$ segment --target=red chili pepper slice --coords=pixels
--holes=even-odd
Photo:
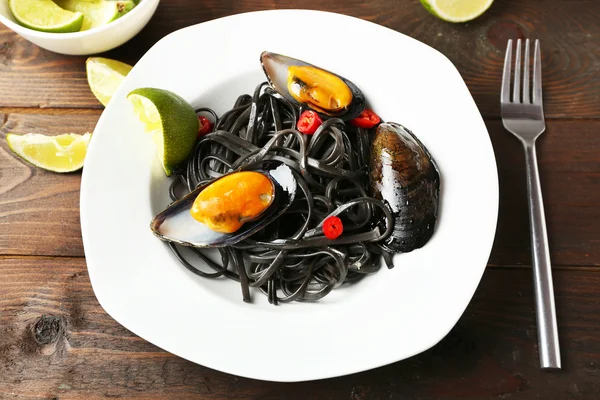
[[[213,125],[211,121],[207,118],[203,116],[198,116],[199,122],[199,127],[198,136],[202,136],[212,131],[213,129]]]
[[[302,112],[300,116],[297,124],[297,128],[301,133],[308,134],[314,134],[315,132],[322,123],[322,120],[316,112],[307,110]]]
[[[327,238],[332,239],[332,240],[338,238],[343,232],[343,224],[340,218],[336,216],[331,216],[324,220],[322,227],[324,234]]]
[[[380,117],[370,109],[364,109],[358,117],[350,121],[354,125],[358,127],[365,128],[371,128],[375,126],[381,122]]]

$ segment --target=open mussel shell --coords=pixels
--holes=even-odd
[[[361,90],[352,82],[341,76],[303,61],[282,55],[265,51],[261,55],[261,63],[266,76],[271,86],[279,93],[291,102],[308,108],[331,117],[337,117],[347,121],[355,118],[365,109],[365,97]]]
[[[295,196],[297,183],[291,169],[284,164],[272,161],[264,161],[259,167],[243,171],[254,171],[262,173],[272,181],[274,190],[273,198],[269,206],[262,211],[255,219],[245,222],[239,229],[232,233],[225,233],[213,230],[206,224],[195,219],[192,215],[191,210],[195,201],[202,192],[218,180],[238,174],[242,171],[234,171],[200,186],[182,198],[172,203],[165,209],[155,216],[150,225],[151,229],[156,236],[165,241],[198,248],[222,247],[232,245],[245,239],[262,229],[286,211],[293,201]]]
[[[432,237],[436,223],[438,210],[440,182],[440,176],[436,163],[427,149],[411,131],[397,123],[383,123],[378,126],[372,143],[370,161],[371,195],[377,199],[383,201],[391,210],[394,221],[392,234],[380,245],[390,252],[408,252],[423,247]]]

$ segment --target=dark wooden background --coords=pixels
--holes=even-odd
[[[386,400],[459,398],[482,399],[600,399],[600,21],[600,2],[593,0],[497,0],[487,13],[471,23],[458,25],[444,23],[429,15],[417,0],[309,0],[303,1],[163,0],[150,24],[133,41],[103,56],[134,64],[158,39],[179,28],[235,13],[272,8],[300,8],[323,9],[360,17],[403,32],[436,48],[449,57],[459,69],[485,118],[496,154],[500,180],[500,212],[496,239],[486,272],[472,302],[455,328],[440,344],[420,355],[379,369],[340,378],[296,384],[269,383],[231,376],[179,359],[136,337],[105,314],[98,304],[89,283],[80,234],[79,201],[80,173],[61,175],[38,170],[14,158],[4,140],[6,132],[53,134],[92,131],[103,109],[88,89],[83,57],[63,56],[39,49],[0,25],[0,288],[0,399],[77,399],[102,397],[149,399],[319,399]],[[564,369],[558,373],[539,370],[533,297],[523,157],[519,144],[503,129],[499,117],[499,92],[503,55],[508,38],[540,38],[542,46],[545,105],[548,129],[540,140],[538,150],[554,272],[557,308]],[[199,50],[210,53],[211,42],[198,42]]]

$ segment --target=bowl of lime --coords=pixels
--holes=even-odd
[[[86,55],[104,52],[120,46],[135,36],[148,22],[156,10],[160,0],[0,0],[0,22],[24,38],[41,47],[54,52],[71,55]]]

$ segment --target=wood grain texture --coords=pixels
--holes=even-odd
[[[457,66],[487,123],[497,160],[501,198],[497,233],[487,269],[473,300],[453,331],[436,346],[422,354],[388,366],[350,376],[307,383],[287,384],[269,383],[231,376],[186,361],[163,351],[126,330],[103,311],[92,292],[84,259],[79,220],[80,173],[56,174],[33,167],[12,155],[4,139],[7,132],[53,134],[92,131],[103,108],[90,92],[85,75],[85,57],[63,56],[38,48],[0,25],[0,272],[0,399],[50,400],[112,398],[141,399],[275,399],[373,400],[470,399],[475,400],[600,399],[600,268],[600,197],[600,2],[592,0],[496,0],[488,12],[469,24],[448,24],[429,15],[417,0],[274,1],[252,0],[163,0],[150,24],[129,43],[102,55],[133,64],[163,36],[180,28],[237,13],[266,9],[305,8],[338,12],[375,22],[413,37],[442,52]],[[523,151],[516,140],[504,131],[499,120],[499,90],[503,57],[508,38],[541,39],[547,130],[537,144],[554,275],[564,371],[552,373],[539,370],[533,296]],[[199,49],[210,49],[214,42],[199,40]],[[292,28],[302,32],[304,24]]]
[[[556,373],[539,371],[530,270],[522,269],[500,269],[487,271],[471,304],[452,332],[438,345],[418,356],[378,369],[345,377],[306,383],[286,384],[270,383],[235,377],[193,364],[166,353],[134,335],[106,315],[96,301],[91,289],[83,260],[66,258],[4,258],[0,262],[4,277],[0,283],[0,398],[39,399],[74,399],[106,397],[136,399],[194,398],[205,399],[347,399],[353,400],[466,398],[473,399],[596,399],[600,377],[600,317],[597,311],[600,306],[600,271],[592,269],[560,269],[555,272],[556,292],[564,370]]]
[[[554,120],[548,122],[548,129],[539,142],[538,150],[543,193],[545,201],[552,260],[555,265],[600,266],[600,254],[597,250],[600,238],[600,165],[597,152],[600,148],[600,121],[572,121]],[[0,254],[25,255],[83,256],[79,219],[79,197],[80,173],[60,175],[38,169],[16,159],[2,138],[0,142],[0,175],[7,178],[0,180]],[[503,129],[499,121],[492,120],[487,123],[497,159],[501,197],[497,234],[490,261],[491,265],[531,265],[526,194],[524,157],[518,142]],[[81,132],[93,129],[100,111],[89,114],[84,111],[69,112],[57,115],[9,114],[0,132],[0,139],[8,132],[23,133],[33,131],[52,134],[73,131]]]
[[[99,116],[99,111],[92,112],[73,110],[48,115],[28,114],[0,114],[0,164],[0,254],[18,254],[83,255],[83,250],[79,218],[79,193],[81,174],[78,172],[66,174],[52,173],[35,167],[19,158],[9,149],[5,139],[7,133],[23,134],[33,132],[46,134],[79,133],[92,132]]]
[[[553,265],[600,265],[597,249],[600,245],[600,162],[598,156],[600,148],[600,120],[572,121],[553,120],[548,122],[546,132],[538,139],[537,148],[541,182]],[[495,152],[499,177],[500,204],[496,237],[489,263],[493,265],[531,265],[527,196],[524,153],[519,142],[510,134],[504,130],[500,121],[488,121],[487,125]]]
[[[379,0],[367,2],[356,0],[325,3],[319,0],[295,1],[278,0],[269,2],[258,0],[231,1],[207,0],[200,3],[183,0],[161,1],[154,18],[139,35],[118,49],[108,52],[105,56],[133,64],[158,40],[172,31],[209,20],[243,12],[268,9],[289,8],[317,9],[347,14],[375,22],[413,37],[441,51],[455,64],[465,80],[483,115],[495,117],[499,115],[499,91],[503,58],[507,39],[522,37],[539,38],[542,44],[545,109],[547,117],[600,117],[600,43],[597,39],[600,35],[600,8],[594,1],[578,0],[550,0],[543,2],[498,0],[481,18],[466,24],[448,24],[433,17],[416,1]],[[85,74],[84,57],[65,56],[51,53],[27,42],[4,27],[0,25],[0,107],[57,107],[102,108],[89,91]],[[215,45],[207,41],[206,46]]]

